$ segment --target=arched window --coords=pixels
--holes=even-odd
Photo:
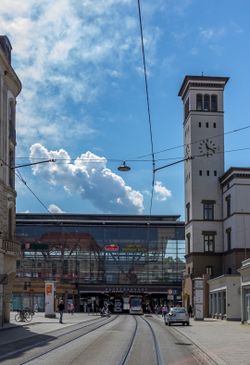
[[[203,94],[197,94],[196,97],[196,110],[200,110],[199,111],[203,110],[202,95]]]
[[[212,112],[216,112],[218,109],[217,95],[212,95],[211,98],[211,110]]]
[[[204,94],[204,111],[210,111],[210,97],[207,93],[205,96]]]

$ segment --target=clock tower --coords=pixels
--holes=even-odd
[[[186,293],[192,303],[192,278],[207,274],[211,277],[220,275],[221,267],[221,255],[223,251],[222,210],[222,199],[219,178],[224,172],[224,115],[223,96],[224,88],[229,78],[225,77],[191,76],[185,76],[178,95],[182,98],[184,106],[184,121],[183,125],[184,131],[185,165],[185,207],[186,211],[185,218],[186,262],[186,271],[185,275]]]

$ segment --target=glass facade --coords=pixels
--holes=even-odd
[[[54,280],[62,282],[75,283],[83,286],[88,284],[95,285],[166,285],[181,284],[182,275],[185,265],[184,223],[177,220],[179,216],[154,216],[149,218],[142,216],[102,216],[56,215],[56,217],[47,215],[17,214],[16,229],[16,239],[22,246],[22,257],[17,263],[17,277],[38,280]]]

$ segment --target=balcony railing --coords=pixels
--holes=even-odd
[[[18,256],[20,255],[21,249],[20,245],[16,242],[9,240],[2,239],[4,240],[1,241],[0,239],[0,249],[4,251],[6,253],[10,253],[15,255]]]

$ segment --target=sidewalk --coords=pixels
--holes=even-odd
[[[219,365],[250,365],[250,325],[246,324],[241,324],[241,322],[221,320],[207,319],[203,321],[196,321],[191,318],[190,326],[172,326],[172,328],[187,337],[190,341],[194,343],[213,360]]]
[[[4,327],[0,328],[0,345],[6,341],[5,332],[13,329],[13,335],[11,336],[17,337],[21,335],[19,330],[17,334],[15,330],[21,327],[27,330],[25,333],[25,337],[34,336],[38,334],[44,334],[48,333],[52,331],[56,331],[69,326],[83,322],[87,321],[94,318],[98,319],[99,317],[98,315],[94,314],[89,315],[85,313],[75,313],[72,315],[64,312],[63,319],[63,324],[59,323],[59,314],[57,313],[55,318],[45,318],[44,312],[36,313],[35,314],[31,322],[16,322],[15,319],[16,312],[11,312],[10,317],[10,323],[4,324]]]

